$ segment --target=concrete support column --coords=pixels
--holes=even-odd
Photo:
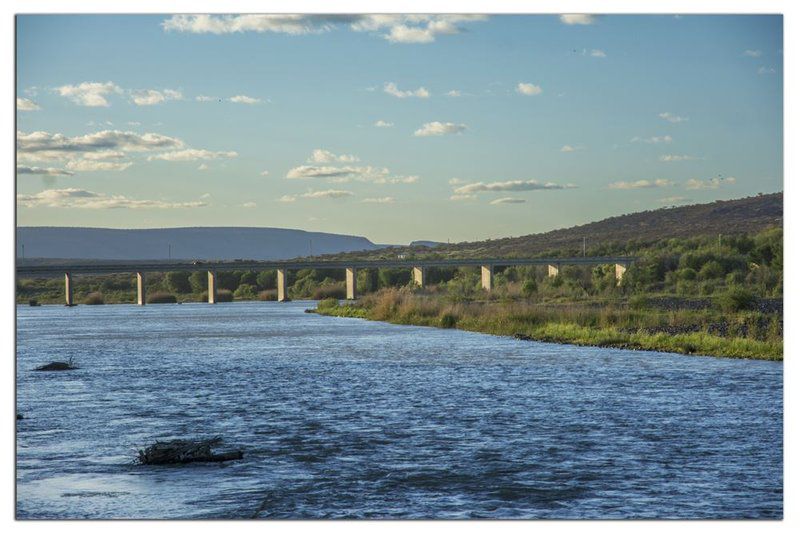
[[[137,304],[141,306],[146,304],[146,297],[145,280],[144,273],[140,272],[136,272],[137,280]]]
[[[485,265],[481,267],[481,282],[482,288],[488,292],[491,292],[493,285],[493,265]]]
[[[71,281],[71,273],[65,273],[65,296],[66,302],[64,303],[68,306],[74,306],[72,282]]]
[[[346,297],[348,300],[352,300],[356,299],[357,290],[356,283],[356,268],[348,267],[346,270]]]
[[[560,265],[548,265],[548,277],[553,278],[553,277],[557,277],[559,274],[559,269]]]
[[[212,304],[216,304],[216,272],[212,271],[208,271],[208,303]]]
[[[412,279],[415,285],[421,288],[425,287],[426,269],[423,267],[413,267],[412,272]]]
[[[619,263],[615,265],[615,275],[617,286],[621,284],[623,277],[627,269],[627,265]]]
[[[288,301],[287,290],[286,286],[287,282],[287,273],[286,269],[277,269],[277,302],[283,302]]]

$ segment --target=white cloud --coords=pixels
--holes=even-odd
[[[369,181],[379,184],[410,184],[419,182],[419,177],[415,175],[410,176],[397,176],[389,177],[379,176]]]
[[[54,189],[46,190],[36,194],[28,195],[21,194],[17,196],[18,206],[31,208],[38,207],[97,209],[161,209],[206,207],[206,203],[198,201],[188,202],[169,202],[158,200],[138,200],[119,195],[110,196],[81,189],[69,188],[65,189]]]
[[[209,102],[219,100],[218,98],[209,96],[201,95],[195,97],[195,100],[199,102]]]
[[[660,144],[663,143],[671,143],[673,140],[672,136],[666,135],[664,136],[654,136],[647,138],[637,137],[639,136],[634,137],[629,141],[632,143]]]
[[[422,137],[427,136],[439,136],[447,134],[460,134],[466,130],[467,126],[464,124],[457,124],[450,122],[443,123],[436,121],[423,124],[419,129],[414,132],[414,136]]]
[[[16,105],[18,111],[37,111],[42,108],[37,104],[31,100],[26,98],[16,98]]]
[[[317,34],[330,31],[339,26],[346,26],[357,32],[375,32],[386,40],[395,43],[433,43],[437,36],[461,33],[463,24],[482,21],[489,18],[484,15],[428,15],[406,14],[348,15],[324,14],[305,15],[295,14],[269,14],[267,15],[175,15],[162,22],[163,30],[181,32],[223,34],[250,32],[264,33],[268,32],[294,35]]]
[[[452,178],[448,180],[448,184],[452,186],[461,184],[466,183],[465,181],[459,178]]]
[[[134,104],[140,106],[144,106],[155,105],[170,100],[182,100],[184,95],[179,91],[169,89],[159,90],[147,89],[149,90],[137,90],[131,91],[131,99]]]
[[[743,52],[743,56],[755,58],[760,57],[762,54],[761,50],[752,50],[748,49]]]
[[[346,163],[360,161],[357,156],[345,154],[337,155],[327,150],[321,149],[315,149],[307,162],[318,163],[345,162]]]
[[[229,99],[230,102],[251,105],[253,105],[261,103],[261,99],[244,95],[237,95],[230,98]]]
[[[690,190],[717,189],[724,185],[731,185],[736,183],[736,177],[724,177],[718,176],[706,180],[702,180],[694,178],[687,180],[686,188]]]
[[[580,149],[580,148],[575,146],[569,145],[564,145],[560,148],[560,152],[566,152],[564,153],[574,152]]]
[[[760,75],[771,74],[775,74],[776,72],[775,68],[761,66],[756,72]]]
[[[63,85],[55,89],[60,95],[67,98],[78,105],[89,107],[107,107],[110,105],[106,97],[114,93],[121,93],[123,90],[111,81],[103,83],[97,82],[84,82],[78,85]]]
[[[590,25],[596,22],[596,15],[588,14],[563,14],[559,16],[561,22],[568,25]]]
[[[664,162],[679,162],[683,161],[696,160],[700,158],[694,156],[686,155],[668,154],[666,155],[662,155],[659,157],[659,161]]]
[[[606,58],[607,56],[605,52],[605,51],[598,49],[594,49],[590,52],[591,57],[602,58]]]
[[[478,182],[465,185],[455,188],[453,192],[456,195],[469,195],[481,192],[514,191],[555,190],[572,189],[577,187],[571,184],[563,185],[550,182],[543,183],[533,179],[531,180],[513,180],[502,182],[494,182],[488,183]]]
[[[451,90],[444,94],[447,96],[450,97],[461,97],[462,95],[461,91],[459,90]]]
[[[525,199],[509,197],[502,197],[504,198],[499,198],[491,201],[490,203],[491,205],[510,204],[516,204],[525,203],[526,201]]]
[[[284,195],[277,201],[285,203],[291,203],[296,201],[296,196],[292,195]]]
[[[260,176],[264,176],[265,177],[269,175],[271,173],[267,170],[262,170],[264,171],[260,172]]]
[[[365,203],[390,204],[395,202],[395,198],[387,196],[387,197],[368,198],[364,198],[361,202]]]
[[[340,183],[348,182],[353,180],[366,182],[385,183],[391,183],[391,180],[406,178],[393,178],[389,176],[389,170],[386,168],[378,168],[369,166],[361,167],[346,166],[342,167],[310,165],[302,165],[290,169],[286,176],[287,179],[326,179],[331,182]]]
[[[329,189],[330,190],[311,191],[300,195],[305,198],[318,199],[334,199],[348,197],[353,196],[352,192],[343,190]]]
[[[675,115],[669,112],[661,112],[658,116],[663,119],[671,123],[677,123],[684,122],[689,120],[688,118]]]
[[[394,123],[385,121],[383,120],[379,120],[374,123],[375,128],[376,127],[381,128],[390,128],[394,126]]]
[[[17,165],[16,170],[16,175],[25,174],[51,176],[71,176],[75,174],[68,170],[49,167],[45,168],[41,167],[34,167]]]
[[[209,199],[213,196],[209,193],[205,193],[200,196],[201,199]]]
[[[257,207],[257,204],[254,202],[246,202],[242,204],[241,207],[246,208],[253,208]]]
[[[662,188],[672,186],[675,184],[667,179],[659,179],[651,180],[641,179],[643,180],[631,181],[620,181],[609,184],[608,189],[624,190],[641,189],[654,188]]]
[[[541,94],[543,92],[540,86],[531,83],[519,82],[516,87],[516,92],[523,95],[529,96],[533,96]]]
[[[201,163],[197,168],[198,171],[205,171],[209,169],[209,166],[205,163]]]
[[[141,126],[141,122],[135,121],[130,121],[126,123],[129,126]]]
[[[184,143],[179,139],[155,133],[138,134],[130,131],[105,130],[94,133],[80,136],[71,137],[58,133],[52,134],[41,130],[30,133],[17,132],[17,153],[19,161],[94,159],[120,158],[124,156],[123,152],[144,152],[184,148]]]
[[[398,98],[406,98],[413,97],[427,99],[430,95],[429,91],[422,86],[415,90],[400,90],[395,82],[386,82],[384,85],[384,92]]]
[[[477,196],[473,194],[454,194],[450,196],[450,200],[453,201],[464,201],[473,200],[477,199]]]
[[[237,152],[233,151],[220,151],[216,152],[203,149],[193,149],[189,148],[184,150],[161,153],[147,157],[148,161],[158,160],[173,161],[186,161],[209,160],[224,158],[233,158],[238,156]]]
[[[89,158],[85,158],[83,159],[79,159],[71,160],[66,163],[66,167],[70,170],[82,172],[107,171],[123,171],[130,167],[133,163],[129,162],[118,162],[98,160]]]

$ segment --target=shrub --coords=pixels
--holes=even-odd
[[[244,300],[252,300],[256,298],[256,289],[255,285],[249,284],[241,284],[232,295],[237,299]]]
[[[704,264],[698,273],[698,277],[702,280],[710,280],[722,278],[725,274],[725,270],[721,264],[715,260],[713,260]]]
[[[317,309],[331,309],[336,307],[340,304],[336,298],[325,298],[327,299],[320,300],[317,305]]]
[[[104,304],[104,298],[102,292],[91,292],[86,296],[84,300],[84,304],[89,305],[100,305]]]
[[[451,313],[445,313],[440,316],[439,324],[441,328],[451,329],[456,327],[458,321],[458,317]]]
[[[315,289],[312,294],[312,300],[338,299],[344,299],[346,296],[346,287],[342,284],[330,284],[328,285],[323,285]]]
[[[270,289],[268,290],[263,290],[258,293],[258,299],[261,301],[277,301],[277,289]]]
[[[537,292],[538,289],[536,281],[533,279],[527,279],[523,284],[521,289],[522,293],[526,297],[530,297]]]
[[[164,292],[154,292],[147,297],[147,303],[152,304],[156,304],[177,303],[177,299],[175,295],[170,293]]]
[[[192,285],[190,281],[190,272],[182,271],[174,271],[172,272],[168,272],[165,276],[165,282],[167,287],[171,292],[178,293],[188,293],[192,291]]]
[[[750,291],[741,287],[734,287],[715,298],[715,304],[724,312],[733,312],[751,309],[755,306],[756,298]]]
[[[631,309],[635,309],[639,310],[647,308],[649,302],[647,297],[643,295],[632,295],[628,301],[628,305]]]
[[[216,302],[232,302],[234,298],[232,291],[226,289],[222,289],[217,291],[216,298]]]

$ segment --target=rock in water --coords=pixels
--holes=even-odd
[[[195,462],[219,462],[242,459],[244,453],[240,450],[221,453],[213,453],[212,448],[223,441],[220,436],[211,439],[199,440],[185,440],[181,439],[166,441],[158,441],[154,444],[138,452],[139,464],[150,465],[185,464]]]
[[[45,365],[40,366],[34,369],[37,371],[56,371],[73,370],[79,368],[70,362],[52,362]]]

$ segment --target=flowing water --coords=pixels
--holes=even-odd
[[[22,518],[646,518],[779,518],[783,515],[782,364],[528,342],[460,331],[403,326],[303,313],[311,302],[255,303],[17,308],[17,411],[26,417],[17,422],[17,517]],[[137,449],[160,439],[223,435],[225,447],[245,450],[243,461],[158,467],[133,465]],[[74,355],[79,371],[34,372],[33,367]]]

